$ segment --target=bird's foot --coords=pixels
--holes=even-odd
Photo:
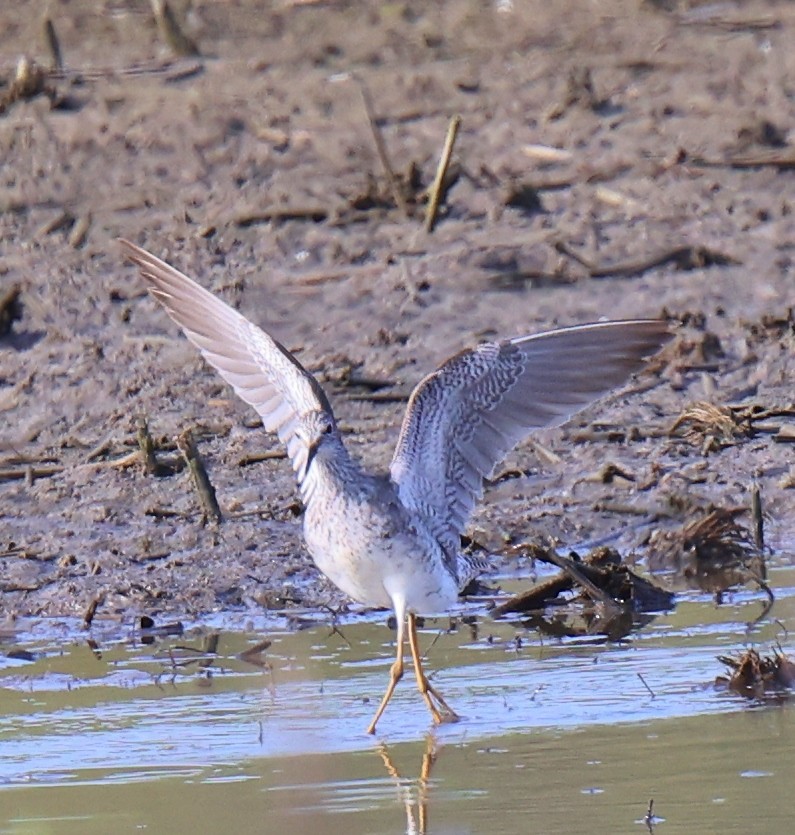
[[[435,724],[451,724],[460,721],[460,717],[447,703],[444,699],[426,678],[423,683],[425,685],[420,690],[432,715]]]

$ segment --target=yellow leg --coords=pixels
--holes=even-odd
[[[404,650],[404,621],[402,618],[398,621],[397,634],[397,655],[395,660],[390,669],[390,682],[377,710],[375,715],[367,730],[367,734],[374,734],[377,724],[393,694],[397,684],[403,676],[404,668],[404,662],[403,658]]]
[[[433,687],[428,680],[422,669],[416,626],[416,615],[408,613],[408,625],[409,641],[418,689],[430,711],[435,723],[448,722],[456,722],[459,718],[437,691]],[[433,699],[436,699],[444,714],[434,705]]]

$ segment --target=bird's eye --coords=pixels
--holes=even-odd
[[[323,431],[323,434],[331,434],[333,428],[331,424],[327,424]]]

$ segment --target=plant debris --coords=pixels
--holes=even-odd
[[[754,649],[745,650],[738,658],[730,656],[718,656],[718,660],[731,669],[730,676],[718,676],[715,683],[720,686],[724,686],[733,692],[750,699],[763,699],[767,696],[779,695],[795,686],[795,662],[778,649],[768,656],[762,656]]]
[[[576,625],[569,619],[564,634],[573,635],[603,633],[614,639],[628,633],[634,624],[634,614],[671,609],[674,604],[674,594],[639,576],[623,563],[619,552],[607,547],[596,548],[582,559],[574,552],[568,557],[564,557],[551,550],[535,545],[520,546],[527,556],[557,565],[562,569],[559,574],[542,582],[496,607],[491,613],[495,618],[509,614],[542,611],[548,607],[570,604],[581,610],[583,604],[591,604],[591,610],[577,613],[583,619],[581,625]],[[561,634],[561,617],[557,614],[551,619],[534,617],[532,625],[550,634]],[[574,591],[578,593],[576,598],[560,601],[560,595]]]
[[[685,408],[671,427],[670,431],[672,435],[679,433],[694,445],[699,446],[704,455],[735,444],[739,438],[751,437],[753,430],[747,417],[728,407],[716,405],[703,401],[698,401]]]
[[[746,508],[713,508],[706,512],[700,510],[677,531],[655,531],[650,540],[651,553],[649,558],[650,570],[675,569],[689,586],[715,594],[717,603],[721,603],[723,592],[752,582],[767,594],[768,602],[760,617],[767,614],[776,599],[766,581],[766,566],[763,553],[756,547],[754,534],[736,518],[746,512]]]
[[[0,337],[7,336],[11,331],[13,322],[22,319],[21,288],[19,284],[14,284],[0,295]]]

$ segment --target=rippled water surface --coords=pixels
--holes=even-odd
[[[767,650],[795,630],[795,569],[783,567],[770,571],[778,600],[767,618],[749,630],[746,625],[762,610],[763,596],[742,591],[721,606],[698,592],[684,595],[674,611],[658,617],[625,642],[607,644],[597,638],[556,641],[483,617],[449,632],[447,620],[426,623],[422,637],[434,683],[462,716],[461,723],[431,729],[426,711],[407,673],[373,738],[363,733],[386,683],[394,645],[382,618],[289,631],[266,621],[246,626],[219,620],[214,654],[208,625],[145,645],[119,626],[99,623],[79,641],[74,624],[22,624],[3,634],[0,688],[0,833],[217,832],[374,833],[409,832],[644,832],[649,799],[654,798],[655,832],[790,832],[795,713],[789,703],[751,704],[713,685],[724,668],[715,657],[751,645]],[[239,655],[267,638],[272,644],[251,660]]]

